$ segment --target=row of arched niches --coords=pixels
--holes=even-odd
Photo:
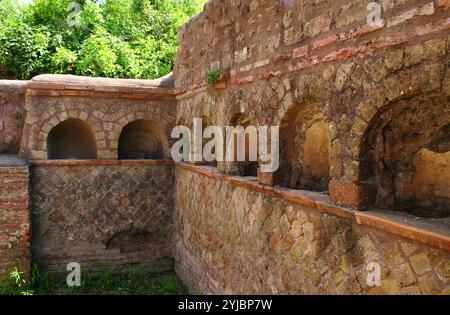
[[[90,125],[85,121],[78,119],[69,119],[60,123],[53,128],[48,135],[47,142],[47,149],[48,159],[52,160],[57,159],[75,159],[82,160],[97,159],[97,145],[94,133]],[[142,119],[131,122],[124,127],[121,132],[118,143],[118,159],[164,159],[164,149],[165,135],[161,128],[155,123],[149,120]]]
[[[398,115],[397,119],[388,120],[382,117],[374,121],[370,132],[366,134],[361,144],[361,158],[357,166],[360,180],[377,184],[377,197],[372,206],[385,209],[393,209],[426,217],[450,218],[450,125],[447,116],[431,111],[426,107],[414,108],[406,107]],[[284,187],[328,193],[329,182],[335,171],[330,163],[333,147],[328,135],[328,123],[323,119],[306,119],[305,111],[291,111],[280,127],[280,166],[277,185]],[[119,159],[163,159],[169,157],[167,135],[158,124],[150,120],[142,119],[131,122],[123,127],[119,137],[117,150]],[[48,135],[47,143],[48,159],[97,159],[96,140],[91,126],[85,121],[78,119],[68,119],[54,127]],[[257,176],[258,162],[232,162],[227,169],[228,175]],[[238,115],[229,122],[235,126],[247,127],[251,121],[244,115]],[[205,128],[212,124],[208,117],[202,117]],[[429,119],[426,123],[418,123],[425,118]],[[183,118],[177,124],[184,124]],[[345,169],[353,166],[344,165]]]

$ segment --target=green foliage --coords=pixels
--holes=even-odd
[[[71,73],[75,70],[75,66],[77,59],[77,54],[63,47],[57,47],[55,53],[51,57],[51,65],[52,73],[61,74],[67,73]]]
[[[216,70],[215,70],[208,72],[207,77],[207,84],[210,85],[211,85],[217,81],[223,75],[224,71],[220,69]]]
[[[44,69],[49,57],[48,51],[48,47],[50,39],[50,35],[45,27],[32,28],[25,24],[19,23],[16,25],[7,25],[2,28],[0,32],[0,66],[2,77],[22,79],[27,79],[38,73]]]
[[[176,36],[180,25],[199,12],[206,0],[108,0],[100,5],[90,0],[77,0],[81,10],[77,16],[75,7],[71,6],[72,0],[36,0],[28,6],[19,6],[16,0],[0,0],[0,78],[17,79],[28,79],[40,73],[54,73],[121,78],[153,79],[167,74],[173,69],[177,46]],[[77,22],[73,26],[70,22]]]
[[[0,295],[21,295],[90,294],[129,295],[174,295],[186,293],[176,276],[172,274],[156,275],[148,274],[144,269],[137,267],[129,267],[126,273],[120,273],[114,268],[109,269],[103,266],[97,266],[89,272],[82,272],[81,287],[67,287],[65,277],[41,273],[35,265],[34,265],[30,276],[26,279],[23,272],[21,272],[16,268],[11,272],[9,281],[4,282],[0,286]]]

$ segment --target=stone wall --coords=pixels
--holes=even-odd
[[[333,206],[326,195],[304,191],[270,188],[242,178],[221,175],[211,168],[185,165],[180,164],[176,170],[176,272],[192,292],[198,290],[206,294],[387,294],[450,294],[450,237],[444,225],[440,240],[436,238],[431,246],[432,234],[415,234],[416,230],[401,226],[405,222],[404,216],[396,225],[378,217]],[[366,280],[368,274],[366,269],[372,261],[381,265],[381,287],[369,287]],[[414,216],[405,221],[414,223]],[[382,228],[373,228],[374,224]]]
[[[0,155],[0,276],[9,274],[15,265],[22,271],[26,272],[30,270],[30,246],[29,242],[30,230],[29,205],[29,170],[27,164],[13,156]]]
[[[441,154],[449,151],[448,126],[450,122],[449,15],[450,4],[446,0],[377,1],[383,6],[382,23],[376,26],[367,26],[367,4],[373,0],[268,1],[242,0],[218,1],[207,1],[204,11],[183,26],[179,34],[180,45],[174,72],[178,103],[178,119],[191,125],[193,117],[207,117],[213,125],[228,126],[236,115],[245,115],[249,125],[280,125],[281,155],[281,169],[274,177],[274,182],[286,187],[329,192],[334,203],[359,209],[380,207],[406,211],[416,208],[418,214],[437,217],[448,216],[448,188],[441,185],[435,189],[440,194],[421,194],[412,199],[408,192],[411,181],[426,178],[415,175],[414,159],[420,150],[425,149]],[[223,75],[212,85],[205,83],[208,73],[220,69]],[[320,141],[321,152],[315,152],[315,140]],[[226,165],[218,164],[219,170],[227,172]],[[310,162],[315,158],[319,165]]]
[[[68,262],[79,262],[84,269],[97,265],[105,267],[115,267],[121,270],[130,265],[138,264],[149,271],[158,272],[171,270],[173,266],[171,243],[174,205],[173,199],[174,187],[173,167],[171,161],[67,161],[59,162],[46,161],[33,164],[31,169],[32,179],[31,213],[32,219],[32,239],[33,259],[42,270],[64,272]]]
[[[18,154],[21,139],[25,116],[24,112],[25,96],[27,81],[20,81],[0,80],[0,154]]]
[[[68,262],[79,262],[84,269],[99,265],[121,269],[136,263],[155,273],[174,268],[189,289],[206,293],[367,294],[450,294],[450,194],[448,184],[450,138],[450,5],[448,0],[380,0],[383,22],[375,27],[366,25],[367,5],[372,0],[310,0],[306,1],[252,0],[209,0],[203,12],[181,27],[174,75],[156,80],[123,80],[52,75],[40,75],[28,82],[0,82],[0,154],[13,153],[31,161],[31,196],[32,258],[43,271],[64,272]],[[276,173],[259,175],[256,163],[217,163],[217,167],[190,165],[163,160],[127,162],[128,158],[169,158],[171,142],[170,133],[176,122],[190,126],[194,118],[202,117],[205,125],[280,125],[280,169]],[[9,272],[12,259],[20,258],[23,270],[29,269],[28,166],[9,162],[0,167],[0,274]],[[55,160],[75,158],[61,154],[73,133],[65,124],[77,129],[88,152],[78,152],[80,157],[99,160]],[[381,287],[367,286],[367,267],[376,262],[381,268]],[[222,75],[214,82],[206,84],[209,72],[219,70]],[[232,174],[251,175],[258,177],[237,177]],[[58,153],[51,157],[49,146]]]
[[[162,142],[164,149],[164,158],[170,158],[170,133],[175,122],[176,108],[171,78],[167,77],[156,80],[130,80],[95,78],[55,75],[41,75],[32,79],[28,85],[26,108],[27,115],[25,123],[23,140],[21,144],[20,155],[25,158],[36,160],[43,160],[48,159],[47,144],[48,137],[53,128],[69,120],[80,120],[90,127],[97,149],[97,158],[102,159],[117,159],[120,135],[124,127],[139,120],[148,120],[157,126],[157,132],[163,137]]]
[[[450,240],[448,216],[448,186],[430,175],[448,171],[450,108],[450,80],[449,55],[450,3],[444,0],[378,1],[383,7],[381,23],[376,26],[367,25],[369,0],[332,0],[306,1],[210,0],[203,11],[183,26],[179,34],[179,47],[174,72],[178,106],[177,120],[189,126],[196,117],[206,118],[210,125],[227,126],[244,116],[245,125],[280,125],[280,170],[254,179],[234,176],[226,163],[218,163],[217,168],[176,164],[176,208],[175,263],[177,273],[191,291],[224,294],[450,294]],[[381,266],[381,287],[370,287],[367,282],[368,269],[373,262]],[[222,74],[215,82],[208,84],[206,79],[213,70]],[[421,216],[435,219],[418,218],[404,212]]]

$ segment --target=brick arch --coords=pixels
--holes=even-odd
[[[113,120],[112,124],[112,128],[110,138],[111,143],[110,148],[111,151],[115,152],[115,156],[111,158],[119,158],[118,152],[119,140],[121,134],[124,128],[131,123],[140,120],[147,120],[158,126],[161,130],[164,135],[164,157],[169,159],[170,155],[170,148],[169,148],[172,143],[171,134],[171,130],[173,126],[173,122],[169,121],[160,115],[156,115],[150,111],[140,110],[142,111],[129,112]]]
[[[320,104],[320,111],[325,112],[325,103],[330,100],[331,96],[336,92],[334,87],[320,77],[315,75],[303,75],[288,83],[298,87],[294,90],[292,89],[286,90],[281,98],[275,90],[274,95],[275,99],[270,101],[278,103],[278,109],[273,119],[273,125],[281,125],[289,113],[299,108],[302,104],[313,103]],[[283,83],[279,82],[280,86]]]
[[[243,176],[257,176],[258,161],[249,161],[249,151],[250,147],[249,138],[246,134],[245,151],[246,161],[237,161],[237,150],[238,146],[237,141],[237,135],[234,136],[234,161],[226,161],[226,173],[238,175]],[[245,129],[249,126],[253,126],[257,128],[257,124],[255,122],[251,117],[249,113],[240,111],[238,112],[230,113],[227,117],[226,125],[236,127],[240,126]],[[258,135],[258,130],[256,129],[256,135]],[[225,131],[224,129],[224,136],[226,137]],[[226,148],[226,142],[225,145]]]
[[[32,158],[48,158],[47,145],[47,141],[49,134],[55,127],[64,122],[71,119],[75,120],[79,120],[84,122],[89,125],[92,130],[94,137],[97,138],[97,134],[102,130],[95,129],[95,121],[86,112],[79,110],[66,110],[62,107],[56,107],[58,108],[49,109],[43,113],[45,118],[48,114],[48,119],[44,122],[38,130],[36,137],[37,141],[35,146],[36,150],[31,151]],[[102,146],[97,143],[97,151],[101,151]],[[30,137],[30,141],[34,141],[32,137]],[[39,156],[33,156],[37,154],[35,153],[39,153]]]
[[[329,178],[329,157],[330,139],[328,129],[328,124],[323,113],[323,103],[316,98],[310,98],[298,103],[294,103],[285,113],[280,122],[280,168],[277,173],[276,178],[276,182],[283,186],[298,189],[305,189],[317,191],[328,191]]]
[[[360,102],[355,104],[355,115],[348,137],[340,140],[347,145],[348,150],[344,154],[343,160],[344,170],[344,176],[333,183],[335,189],[331,188],[332,198],[337,203],[358,208],[363,208],[374,205],[401,208],[395,201],[399,197],[394,187],[400,183],[386,177],[375,179],[370,174],[376,166],[386,169],[392,167],[390,177],[394,177],[406,170],[414,167],[406,156],[411,157],[421,149],[430,145],[422,142],[419,135],[429,139],[433,137],[430,129],[428,134],[423,127],[431,122],[441,121],[435,132],[450,122],[450,115],[448,111],[448,70],[444,64],[436,63],[430,65],[426,64],[421,64],[395,72],[373,87]],[[403,167],[394,166],[397,162],[390,161],[391,166],[383,165],[380,151],[382,147],[387,146],[383,150],[392,150],[392,145],[376,139],[379,134],[387,133],[386,128],[394,127],[399,131],[402,118],[410,126],[402,131],[405,139],[397,139],[397,146],[409,146],[403,152]],[[406,139],[414,134],[418,137],[413,143],[408,144]],[[412,126],[411,118],[417,116],[416,126]],[[382,198],[386,202],[379,202]],[[423,77],[414,75],[418,73]]]
[[[417,169],[415,163],[418,153],[424,150],[437,157],[443,153],[450,152],[450,103],[445,96],[437,94],[433,96],[420,96],[410,99],[397,102],[377,116],[372,120],[363,138],[360,151],[358,181],[372,188],[373,192],[370,202],[376,206],[405,211],[414,211],[415,215],[436,216],[445,216],[450,214],[450,193],[432,196],[427,202],[427,197],[416,196],[414,191],[418,191],[417,187],[411,187],[412,183],[416,176]],[[430,160],[422,162],[429,169],[434,162]],[[435,190],[448,190],[448,187],[435,187]],[[448,162],[442,161],[448,169]],[[414,186],[421,185],[419,180]]]
[[[170,148],[166,133],[158,123],[152,120],[139,117],[145,117],[145,115],[133,115],[138,118],[128,123],[122,128],[119,136],[117,149],[118,153],[118,158],[123,159],[162,159],[170,157]]]
[[[416,99],[420,97],[426,98],[442,94],[444,96],[449,94],[448,87],[446,92],[445,85],[450,85],[450,73],[447,66],[442,63],[435,63],[428,65],[425,63],[420,63],[411,68],[395,71],[388,76],[382,81],[376,84],[370,79],[361,85],[374,86],[370,90],[361,92],[365,97],[359,102],[354,105],[355,116],[349,138],[346,140],[360,147],[363,142],[366,135],[377,118],[389,108],[397,105],[400,101],[412,99]],[[356,151],[352,158],[358,159],[360,151]],[[422,75],[422,78],[417,78],[416,75]]]
[[[97,144],[92,127],[90,124],[83,120],[76,118],[70,118],[70,117],[60,122],[51,129],[47,136],[47,145],[46,150],[48,159],[96,159],[98,155],[97,152]]]

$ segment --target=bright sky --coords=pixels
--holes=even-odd
[[[27,5],[33,2],[33,0],[18,0],[19,4],[22,5]],[[106,0],[95,0],[93,1],[99,4],[102,4],[106,2]],[[76,2],[76,0],[73,1]]]
[[[19,4],[23,5],[27,5],[31,3],[32,2],[34,1],[32,0],[18,0]]]

